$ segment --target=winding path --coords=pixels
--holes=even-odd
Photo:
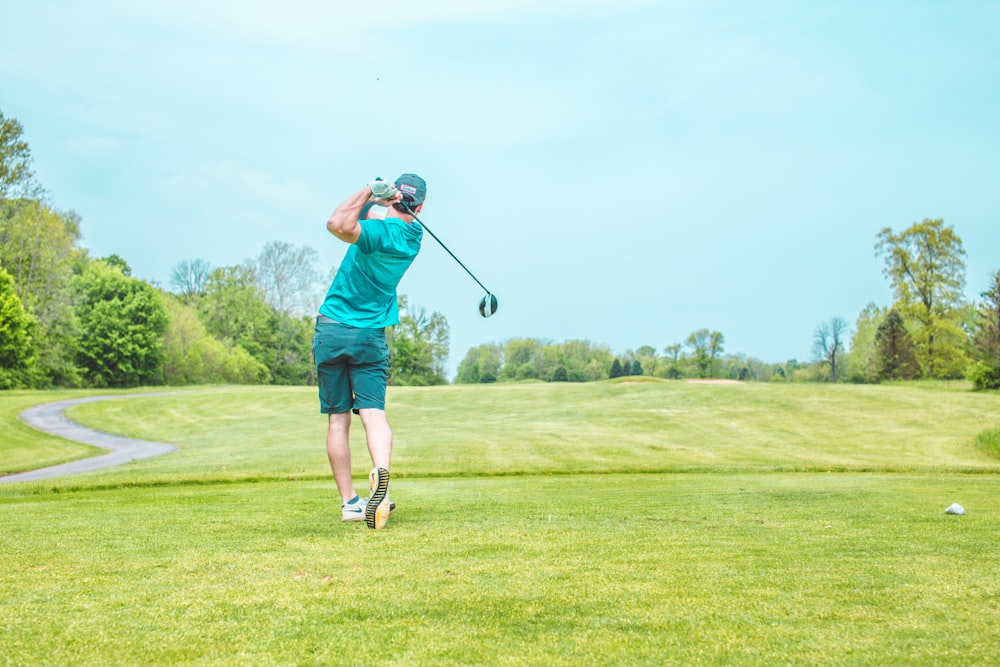
[[[9,475],[0,475],[0,483],[37,480],[91,471],[123,464],[135,460],[159,456],[177,450],[175,446],[163,443],[133,439],[106,433],[88,428],[70,420],[63,414],[66,409],[79,404],[108,400],[118,400],[138,397],[167,395],[174,392],[159,392],[116,396],[96,396],[64,400],[31,407],[20,413],[19,418],[34,429],[69,440],[110,450],[109,454],[77,460],[62,464]]]

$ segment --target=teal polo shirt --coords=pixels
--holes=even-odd
[[[399,323],[397,286],[419,252],[423,234],[422,226],[415,222],[409,224],[398,218],[388,217],[384,220],[370,219],[361,221],[361,233],[356,243],[349,248],[319,309],[319,313],[346,325],[363,328],[381,328]]]

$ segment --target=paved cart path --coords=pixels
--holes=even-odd
[[[175,446],[163,443],[133,439],[106,433],[88,428],[70,420],[62,413],[70,407],[85,403],[108,400],[119,400],[138,397],[166,395],[174,392],[159,392],[116,396],[95,396],[65,400],[31,407],[20,413],[19,418],[33,428],[69,440],[110,450],[108,454],[83,459],[44,468],[8,475],[0,475],[0,483],[37,480],[86,472],[119,465],[135,460],[158,456],[177,450]]]

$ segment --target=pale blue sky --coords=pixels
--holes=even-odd
[[[416,171],[430,183],[423,219],[501,300],[498,315],[483,321],[475,310],[482,291],[430,238],[400,288],[414,304],[445,314],[451,327],[451,372],[471,347],[516,336],[589,340],[618,352],[648,344],[660,350],[702,327],[723,332],[728,351],[772,361],[810,358],[815,327],[836,315],[852,323],[867,302],[888,305],[892,296],[872,247],[882,226],[902,229],[923,218],[943,218],[965,242],[969,298],[977,298],[1000,259],[1000,2],[648,2],[640,0],[309,2],[151,2],[6,2],[0,45],[0,111],[23,124],[37,173],[55,207],[82,215],[85,246],[96,256],[119,253],[141,277],[167,286],[171,268],[182,259],[204,258],[215,266],[238,264],[275,240],[317,248],[327,269],[339,262],[346,248],[325,231],[325,220],[340,201],[373,177]]]

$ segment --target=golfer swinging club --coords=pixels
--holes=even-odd
[[[317,366],[321,412],[328,414],[327,452],[342,501],[342,521],[365,521],[370,529],[384,528],[394,504],[389,499],[389,474],[392,437],[385,410],[389,355],[384,328],[399,323],[397,286],[421,248],[423,229],[413,218],[421,211],[426,194],[426,181],[414,174],[402,174],[392,185],[379,179],[367,185],[339,205],[326,223],[328,231],[350,246],[319,309],[312,348]],[[352,411],[361,417],[373,466],[369,476],[370,496],[367,500],[358,497],[352,481],[349,439]],[[387,208],[385,218],[368,214],[375,204]]]

